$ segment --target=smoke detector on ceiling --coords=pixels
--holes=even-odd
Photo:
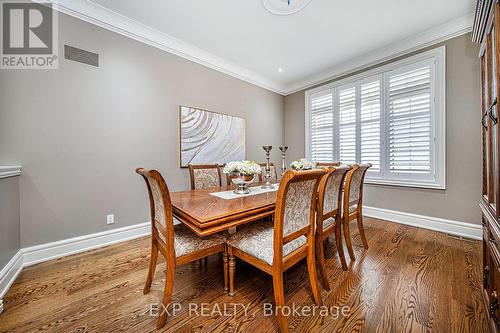
[[[296,13],[301,10],[305,8],[312,0],[262,0],[264,7],[270,12],[276,15],[290,15]]]

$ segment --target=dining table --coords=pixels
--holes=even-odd
[[[251,184],[250,189],[253,193],[242,195],[231,195],[234,186],[224,186],[206,189],[197,189],[170,193],[170,197],[174,216],[178,220],[185,225],[197,235],[201,237],[210,235],[235,228],[273,215],[275,210],[277,191],[279,184],[274,184],[274,190],[262,190],[261,187],[265,182]]]

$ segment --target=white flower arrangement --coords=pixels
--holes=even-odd
[[[232,161],[227,163],[226,163],[223,169],[223,173],[226,174],[237,172],[239,172],[240,167],[242,164],[242,162],[240,161]]]
[[[227,174],[232,173],[239,173],[245,175],[252,175],[259,174],[262,172],[262,168],[254,161],[247,161],[243,160],[245,161],[233,161],[226,163],[226,164],[223,169],[223,173]]]
[[[301,158],[301,159],[294,161],[290,164],[290,167],[294,170],[308,170],[313,169],[316,167],[316,163],[311,162],[306,160],[305,158]]]

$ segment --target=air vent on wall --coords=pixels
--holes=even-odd
[[[97,67],[99,67],[99,55],[96,53],[94,53],[77,48],[71,46],[65,45],[64,46],[64,55],[66,59],[90,65]]]

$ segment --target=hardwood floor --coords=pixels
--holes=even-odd
[[[334,310],[346,306],[350,308],[349,315],[334,319],[332,310],[328,316],[296,315],[288,319],[293,332],[488,332],[481,295],[481,242],[456,239],[443,234],[365,217],[365,230],[371,248],[364,251],[356,226],[351,227],[357,260],[350,265],[350,271],[342,271],[332,242],[326,248],[326,260],[331,292],[322,291],[323,303]],[[143,238],[25,268],[4,299],[5,311],[0,316],[0,332],[155,332],[156,317],[150,316],[150,304],[157,304],[161,298],[165,276],[164,261],[160,260],[150,293],[143,296],[142,290],[147,274],[149,250],[149,240]],[[236,295],[231,298],[224,293],[221,258],[212,255],[205,270],[194,264],[178,267],[172,300],[180,309],[175,316],[169,316],[166,325],[160,332],[274,332],[279,328],[275,316],[264,316],[264,303],[274,304],[271,278],[257,269],[237,261]],[[305,261],[285,273],[285,296],[287,306],[314,306],[307,276],[307,266]],[[229,308],[221,316],[225,303],[228,307],[236,303],[236,312]],[[205,304],[208,316],[198,316],[203,310],[198,306]],[[246,312],[239,302],[248,307]]]

